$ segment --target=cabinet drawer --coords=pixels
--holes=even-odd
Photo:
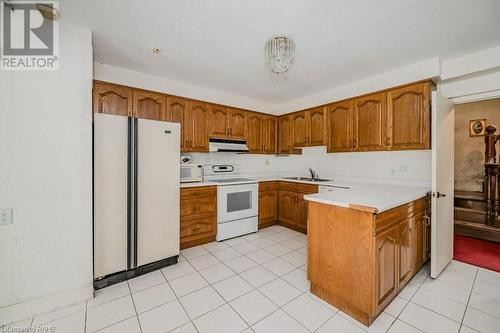
[[[180,216],[181,220],[187,220],[201,217],[216,216],[216,197],[202,197],[194,199],[181,199],[180,208]]]
[[[180,238],[183,239],[189,238],[195,236],[209,236],[215,234],[215,217],[207,217],[209,218],[204,218],[186,221],[182,221],[180,224]]]
[[[191,199],[194,199],[202,197],[212,197],[216,198],[217,193],[216,188],[216,186],[203,186],[203,187],[181,188],[180,195],[181,200],[193,198]]]
[[[288,182],[283,181],[279,182],[279,189],[282,190],[292,191],[300,193],[310,194],[319,192],[318,191],[318,185],[300,183]]]
[[[259,182],[259,191],[276,190],[279,188],[279,183],[276,181],[265,181],[263,182]]]

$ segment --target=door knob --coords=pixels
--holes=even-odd
[[[446,197],[446,194],[438,192],[433,192],[432,196],[438,198],[442,197]]]

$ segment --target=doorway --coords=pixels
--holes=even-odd
[[[455,105],[454,182],[455,189],[454,198],[454,259],[492,270],[500,271],[500,148],[500,98]]]

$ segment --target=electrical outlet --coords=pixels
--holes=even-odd
[[[0,225],[11,224],[12,224],[12,209],[8,208],[9,209],[0,209]]]

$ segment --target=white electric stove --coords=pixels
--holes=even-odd
[[[217,229],[216,240],[220,241],[239,236],[255,232],[258,230],[258,181],[253,179],[243,178],[239,178],[240,172],[238,165],[205,165],[204,170],[205,180],[211,181],[217,183]]]

